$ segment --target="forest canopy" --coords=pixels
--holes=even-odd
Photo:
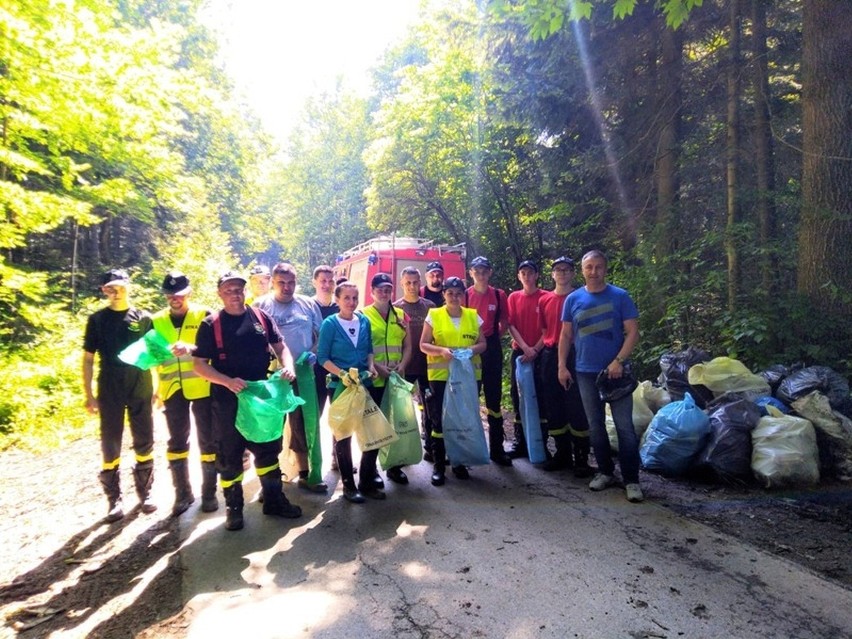
[[[214,279],[223,269],[290,259],[307,287],[309,269],[375,234],[412,235],[467,246],[468,255],[490,255],[499,286],[516,289],[516,263],[603,249],[610,259],[612,281],[630,290],[641,309],[640,365],[651,375],[661,352],[689,344],[741,359],[753,369],[798,361],[828,365],[850,376],[852,343],[852,192],[852,4],[830,0],[604,0],[567,2],[562,0],[426,2],[416,25],[377,61],[367,95],[344,88],[310,98],[288,140],[279,149],[218,65],[216,36],[199,19],[203,0],[75,0],[51,1],[6,2],[0,9],[0,343],[4,356],[0,401],[0,434],[10,442],[47,422],[83,423],[79,390],[80,325],[99,301],[97,279],[106,268],[125,266],[135,278],[134,303],[154,311],[162,305],[158,287],[167,270],[183,270],[193,280],[196,300],[215,306]]]

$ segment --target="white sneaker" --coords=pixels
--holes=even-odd
[[[589,484],[590,491],[600,491],[605,489],[614,483],[614,476],[598,473],[594,477]]]
[[[633,503],[638,503],[644,501],[644,496],[640,487],[639,483],[630,483],[625,486],[627,500]]]

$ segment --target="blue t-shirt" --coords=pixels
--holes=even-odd
[[[623,321],[638,318],[638,311],[630,295],[624,289],[608,284],[603,291],[596,293],[589,293],[584,286],[576,290],[567,297],[562,312],[562,321],[572,322],[578,372],[597,373],[607,367],[617,355],[624,342]]]

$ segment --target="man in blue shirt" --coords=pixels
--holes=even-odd
[[[590,427],[591,441],[599,471],[589,484],[590,490],[603,490],[614,483],[614,464],[605,425],[604,404],[598,393],[596,378],[604,370],[610,379],[619,379],[623,374],[623,366],[639,340],[638,311],[631,297],[625,290],[607,283],[607,260],[603,252],[592,250],[582,257],[582,272],[586,285],[567,296],[563,309],[562,326],[558,349],[558,375],[560,383],[567,389],[574,380],[566,364],[572,342],[576,350],[576,379]],[[632,420],[632,394],[609,403],[617,432],[619,462],[628,500],[635,503],[643,500],[638,474],[640,463],[638,439]]]

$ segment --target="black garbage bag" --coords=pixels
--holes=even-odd
[[[845,378],[827,366],[811,366],[792,373],[782,380],[776,392],[776,397],[788,405],[814,391],[818,391],[827,397],[832,408],[838,410],[845,408],[849,395],[849,384]]]
[[[658,381],[670,394],[672,401],[682,401],[687,391],[691,394],[695,402],[700,408],[704,408],[713,398],[713,393],[705,385],[690,385],[688,381],[688,370],[696,364],[711,361],[711,356],[705,351],[691,346],[679,352],[665,352],[660,359],[661,374]]]
[[[751,468],[752,446],[751,433],[757,424],[761,416],[760,410],[754,402],[745,399],[741,399],[718,406],[710,415],[710,436],[696,463],[695,471],[699,476],[727,481],[748,481],[752,474]]]
[[[777,364],[779,365],[774,365],[759,373],[768,383],[773,393],[775,393],[782,380],[789,374],[789,370],[785,365]]]

